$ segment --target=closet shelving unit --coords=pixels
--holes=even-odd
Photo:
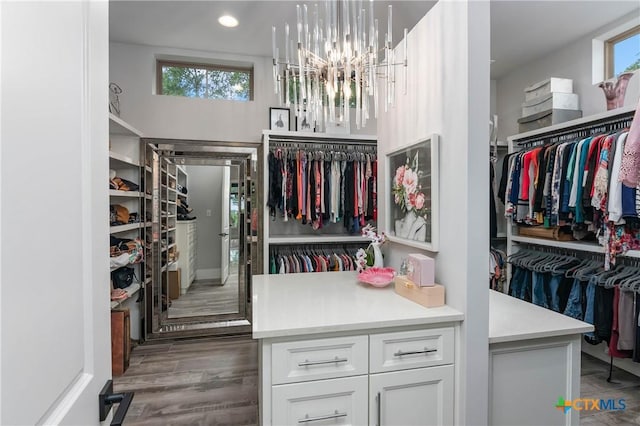
[[[179,286],[181,295],[185,295],[192,282],[195,278],[196,240],[196,221],[176,221],[176,240],[174,244],[179,254],[177,261],[174,266],[174,270],[181,269]],[[188,174],[183,165],[176,165],[176,177],[178,186],[188,188]],[[187,202],[188,194],[183,194],[178,190],[176,198],[176,204],[179,196]]]
[[[633,118],[635,106],[628,106],[555,125],[545,128],[516,135],[509,138],[509,152],[520,151],[519,143],[524,143],[559,137],[580,131],[585,131],[591,134],[609,130],[608,126],[629,121]],[[516,252],[521,244],[546,247],[552,247],[564,250],[568,252],[604,254],[604,247],[594,242],[566,241],[558,241],[518,235],[515,230],[517,226],[509,226],[507,228],[507,254],[510,255]],[[582,351],[609,364],[611,358],[605,353],[604,342],[596,346],[586,344],[582,344]],[[619,367],[636,375],[640,375],[640,369],[637,364],[627,359],[617,359],[615,364]],[[633,250],[617,257],[640,259],[640,250]],[[508,265],[508,282],[511,276],[511,266]]]
[[[139,185],[139,191],[109,190],[110,204],[120,204],[127,208],[130,213],[138,212],[138,222],[114,226],[110,226],[110,234],[119,238],[124,238],[145,240],[145,166],[145,154],[141,143],[142,133],[126,122],[113,114],[109,114],[109,168],[116,171],[116,176],[129,180]],[[129,266],[134,268],[136,278],[132,284],[125,289],[128,297],[123,300],[110,302],[111,309],[117,309],[123,307],[129,308],[131,317],[131,338],[140,339],[141,312],[135,300],[144,283],[145,273],[149,252],[145,249],[143,261]]]
[[[339,233],[335,232],[324,234],[322,230],[313,232],[310,226],[292,222],[282,227],[282,219],[278,217],[274,222],[269,214],[269,210],[266,203],[269,198],[268,155],[271,147],[280,144],[287,144],[287,146],[298,146],[302,149],[315,147],[326,150],[327,145],[360,146],[377,146],[376,137],[371,135],[350,135],[301,132],[288,132],[264,130],[263,135],[263,156],[264,178],[263,198],[265,206],[262,210],[263,230],[263,270],[268,273],[270,247],[275,246],[296,246],[321,244],[329,247],[333,244],[339,246],[348,243],[360,243],[364,247],[368,246],[369,240],[359,235],[350,235],[345,232]],[[378,169],[383,166],[378,157]]]
[[[581,131],[593,134],[607,130],[611,124],[618,124],[632,119],[635,107],[629,106],[558,124],[544,128],[519,134],[509,137],[509,154],[520,150],[520,144],[535,145],[539,142],[547,140],[555,141],[559,137],[570,135]],[[507,254],[510,255],[516,251],[518,244],[529,244],[554,247],[578,252],[597,253],[604,254],[604,248],[594,242],[566,241],[559,241],[518,235],[517,226],[509,223],[507,227]],[[640,251],[634,250],[627,252],[623,257],[640,258]]]
[[[161,162],[161,211],[160,215],[161,223],[160,257],[161,261],[161,273],[162,291],[168,301],[168,293],[169,271],[174,270],[176,266],[177,259],[176,238],[177,204],[177,166],[167,158],[163,158]],[[160,305],[165,312],[166,303]]]

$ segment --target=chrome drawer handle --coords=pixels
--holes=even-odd
[[[347,417],[347,413],[340,413],[336,409],[333,414],[330,414],[321,416],[313,417],[309,417],[309,414],[305,415],[305,418],[298,420],[298,423],[305,423],[324,420],[339,418],[343,417]]]
[[[317,365],[329,364],[338,363],[348,362],[348,358],[339,358],[336,356],[335,358],[331,360],[313,361],[305,360],[304,362],[298,363],[298,367]]]
[[[436,352],[437,352],[437,349],[426,349],[425,347],[425,350],[419,351],[415,351],[403,352],[402,350],[398,350],[394,355],[394,356],[399,357],[406,355],[425,354]]]

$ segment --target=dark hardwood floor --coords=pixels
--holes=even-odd
[[[125,420],[125,425],[201,425],[212,426],[235,425],[254,425],[258,423],[258,365],[257,342],[247,337],[195,339],[137,346],[132,353],[130,367],[123,376],[114,378],[114,388],[115,392],[134,391],[135,396]]]
[[[598,425],[602,426],[619,425],[640,425],[640,378],[616,367],[615,360],[612,378],[612,384],[606,381],[609,374],[609,366],[610,365],[583,353],[581,371],[581,397],[599,399],[625,399],[626,409],[619,411],[582,411],[580,425]]]
[[[114,391],[135,391],[135,397],[125,420],[125,425],[146,425],[153,426],[176,425],[229,426],[234,425],[254,425],[258,423],[258,362],[257,343],[248,336],[240,337],[195,339],[155,344],[147,344],[134,348],[131,359],[131,365],[123,376],[114,378]],[[614,367],[613,383],[607,383],[608,364],[583,353],[582,359],[581,398],[613,399],[626,398],[627,409],[623,411],[582,412],[581,425],[640,425],[640,378]]]
[[[196,316],[235,313],[239,311],[239,297],[238,274],[236,273],[229,276],[224,285],[217,280],[198,280],[193,282],[186,293],[178,298],[173,300],[169,309],[169,318],[178,318]]]

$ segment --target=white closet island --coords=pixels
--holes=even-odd
[[[455,407],[454,378],[457,374],[455,362],[459,329],[464,314],[447,306],[428,309],[397,295],[392,287],[376,288],[358,283],[355,271],[276,275],[253,276],[253,337],[260,340],[260,424],[266,425],[312,424],[317,421],[333,421],[337,424],[372,425],[383,424],[392,425],[453,424]]]
[[[592,325],[504,294],[490,290],[489,329],[489,380],[490,390],[489,425],[579,425],[579,411],[571,409],[566,411],[555,408],[559,397],[569,401],[580,397],[580,374],[582,333],[593,331]]]

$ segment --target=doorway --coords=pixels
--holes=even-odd
[[[262,181],[257,165],[261,144],[155,139],[145,139],[146,143],[156,151],[159,163],[175,164],[177,177],[176,200],[177,214],[175,237],[176,253],[174,261],[167,265],[161,256],[154,275],[154,289],[149,293],[145,311],[147,339],[175,338],[249,333],[251,329],[251,307],[250,292],[252,267],[258,261],[259,239],[251,237],[251,207],[259,204],[261,191],[256,191],[256,184]]]

